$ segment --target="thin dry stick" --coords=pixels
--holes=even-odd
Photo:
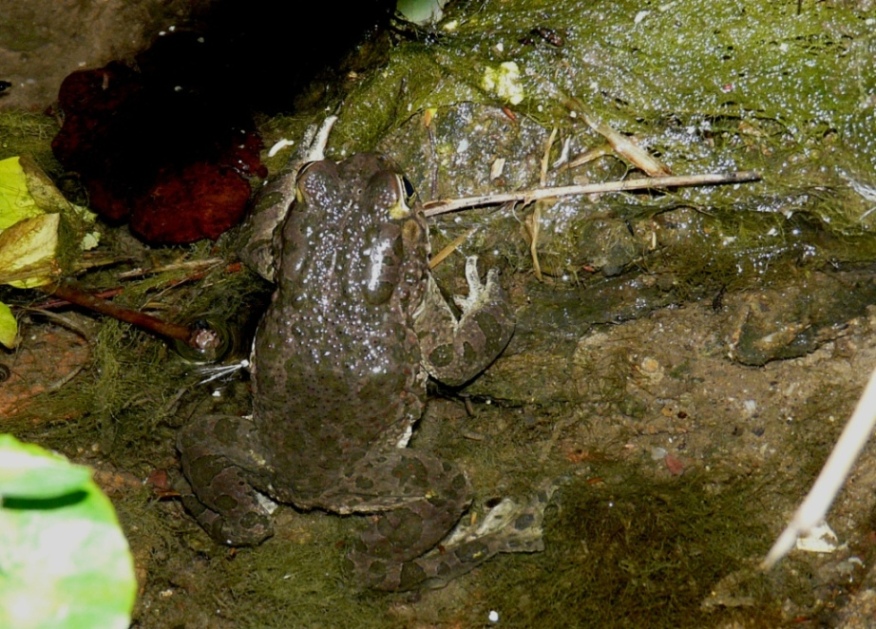
[[[433,201],[425,204],[424,209],[425,216],[429,217],[468,208],[506,203],[515,203],[522,202],[526,204],[539,200],[565,196],[619,192],[632,190],[653,189],[743,183],[760,181],[761,177],[758,173],[751,171],[743,171],[725,174],[707,174],[687,176],[672,176],[634,179],[602,183],[545,188],[448,200]]]
[[[164,337],[180,341],[197,350],[206,350],[215,348],[220,341],[214,332],[167,322],[147,314],[118,305],[90,294],[70,284],[58,284],[52,286],[42,287],[45,292],[74,304],[148,330]]]
[[[767,570],[771,568],[791,550],[799,536],[805,534],[822,521],[845,480],[851,468],[866,443],[876,423],[876,370],[874,370],[851,418],[847,424],[811,490],[802,503],[761,564],[762,569]]]
[[[121,280],[126,279],[130,279],[167,272],[171,272],[181,270],[198,272],[225,263],[225,260],[221,258],[209,258],[201,260],[190,260],[149,268],[138,268],[117,274],[117,278]]]

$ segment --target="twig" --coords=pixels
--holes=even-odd
[[[576,195],[622,192],[632,190],[655,189],[744,183],[760,181],[761,175],[750,170],[723,174],[719,173],[685,176],[671,176],[634,179],[601,183],[543,188],[498,194],[486,195],[449,200],[432,201],[424,205],[424,214],[428,217],[456,211],[468,208],[514,202],[522,202],[526,204],[543,199]]]
[[[46,388],[45,392],[53,392],[61,389],[65,385],[76,377],[87,365],[83,364],[77,367],[56,381],[52,383]]]
[[[874,370],[851,418],[846,425],[840,437],[812,488],[761,564],[762,570],[768,570],[791,550],[799,536],[805,534],[822,521],[845,480],[851,468],[866,443],[876,423],[876,370]]]
[[[168,322],[138,311],[122,307],[98,297],[69,284],[60,284],[44,288],[46,292],[71,303],[151,331],[167,338],[180,341],[199,351],[205,351],[213,348],[222,341],[217,334],[208,330],[185,326]]]
[[[51,298],[43,302],[36,304],[32,307],[33,312],[45,313],[51,310],[65,307],[71,303],[68,300],[60,298]],[[121,287],[117,287],[93,293],[89,293],[94,297],[105,300],[110,299],[120,294],[125,290]],[[51,289],[46,291],[51,296]]]
[[[57,313],[52,312],[48,309],[44,307],[19,307],[22,311],[41,316],[50,321],[73,332],[82,338],[85,342],[89,342],[89,336],[86,330],[66,317]],[[69,303],[56,300],[54,300],[58,303]]]
[[[137,268],[117,274],[117,278],[121,280],[128,279],[132,279],[161,273],[179,271],[181,270],[199,272],[207,270],[214,266],[225,263],[225,260],[221,258],[209,258],[201,260],[190,260],[149,268]]]

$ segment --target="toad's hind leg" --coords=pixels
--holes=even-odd
[[[324,493],[311,505],[341,513],[374,513],[369,526],[355,543],[347,557],[358,575],[368,587],[391,590],[412,589],[425,579],[407,571],[416,567],[412,562],[438,544],[454,526],[471,503],[472,490],[465,473],[454,463],[418,451],[400,448],[369,455],[347,468],[331,489]]]
[[[252,422],[244,418],[229,416],[209,416],[186,426],[179,432],[177,445],[184,474],[191,486],[180,486],[180,495],[185,507],[217,543],[231,545],[256,545],[274,533],[268,511],[253,485],[265,485],[258,479],[264,475],[263,464],[255,453],[258,449],[257,432]]]
[[[317,506],[342,513],[363,512],[377,514],[346,556],[364,586],[386,590],[405,590],[441,587],[499,553],[543,551],[542,528],[544,510],[553,492],[553,485],[547,485],[526,501],[503,500],[478,521],[460,518],[471,502],[471,488],[465,475],[457,465],[413,450],[400,449],[362,459],[345,472],[330,492],[321,497]]]
[[[459,521],[471,501],[471,490],[467,477],[457,465],[415,450],[397,449],[365,457],[349,467],[328,492],[324,493],[310,505],[342,513],[375,513],[369,526],[354,544],[347,557],[361,582],[368,587],[387,590],[409,590],[421,587],[441,587],[452,579],[469,571],[500,552],[532,552],[542,549],[541,524],[543,509],[551,495],[543,491],[532,501],[520,503],[505,499],[478,522]]]

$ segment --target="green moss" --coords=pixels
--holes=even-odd
[[[469,622],[485,618],[490,609],[499,610],[502,626],[625,627],[706,627],[717,621],[705,603],[718,583],[732,574],[739,581],[733,592],[750,600],[747,606],[721,612],[721,620],[727,621],[728,614],[738,620],[778,626],[782,617],[777,604],[768,597],[770,585],[754,568],[754,560],[764,550],[768,532],[760,518],[756,487],[746,479],[723,479],[720,488],[700,474],[667,481],[654,481],[633,472],[607,469],[594,471],[605,478],[605,484],[592,484],[580,479],[562,488],[556,511],[547,518],[546,552],[526,558],[502,558],[485,566],[476,597],[478,602],[466,617]]]
[[[14,111],[0,111],[0,159],[20,155],[28,155],[34,159],[44,171],[51,174],[58,175],[62,172],[60,166],[52,154],[50,142],[59,129],[58,121],[46,115],[12,110]]]
[[[444,189],[443,178],[453,178],[466,193],[495,190],[495,183],[481,178],[475,191],[465,185],[468,177],[451,157],[462,137],[427,128],[422,112],[436,108],[440,120],[454,119],[458,103],[476,103],[475,111],[465,111],[464,135],[475,148],[477,133],[512,135],[523,130],[508,121],[502,130],[476,109],[512,105],[482,80],[502,64],[513,62],[520,68],[524,100],[512,106],[517,115],[544,127],[544,134],[555,126],[578,153],[603,142],[570,108],[600,119],[622,133],[631,134],[679,174],[755,169],[765,177],[761,184],[676,190],[666,194],[609,195],[595,204],[581,199],[544,207],[539,254],[550,275],[577,277],[584,265],[618,269],[639,263],[636,252],[643,252],[649,272],[686,275],[695,284],[700,266],[721,286],[762,273],[758,266],[780,270],[803,256],[811,263],[871,260],[876,253],[876,242],[871,233],[876,217],[859,190],[873,185],[871,173],[876,162],[872,108],[865,105],[876,81],[868,70],[869,26],[853,4],[817,3],[795,16],[796,6],[741,0],[716,5],[700,0],[665,9],[628,1],[550,4],[529,0],[511,0],[495,10],[461,2],[450,9],[456,27],[439,29],[432,43],[401,41],[384,66],[364,77],[349,93],[332,145],[342,153],[373,149],[379,140],[404,127],[403,136],[435,151],[434,172],[417,173],[418,187]],[[730,243],[714,248],[714,239],[704,238],[662,257],[650,255],[650,219],[677,208],[694,208],[715,221],[701,220],[701,228],[722,231]],[[470,150],[466,167],[482,170],[499,154],[509,160],[531,160],[544,141],[527,131],[531,147],[507,145],[496,155]],[[622,218],[642,239],[620,245],[591,224],[597,215]],[[596,181],[625,175],[616,157],[575,169],[575,178]],[[504,252],[512,269],[531,268],[525,245]],[[536,185],[535,167],[528,182],[513,181],[515,187]],[[536,28],[554,33],[554,40],[537,35]],[[571,183],[558,173],[550,183]],[[484,221],[468,217],[460,228]],[[416,170],[424,156],[415,156]]]

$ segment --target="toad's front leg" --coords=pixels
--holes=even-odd
[[[460,386],[475,377],[494,361],[505,348],[513,335],[515,324],[514,315],[506,295],[498,281],[498,269],[491,269],[488,273],[486,282],[482,284],[477,269],[477,256],[469,256],[466,261],[465,275],[469,286],[469,295],[454,299],[463,312],[458,320],[442,295],[434,279],[430,277],[423,303],[414,315],[416,329],[425,367],[434,378],[450,386]]]

